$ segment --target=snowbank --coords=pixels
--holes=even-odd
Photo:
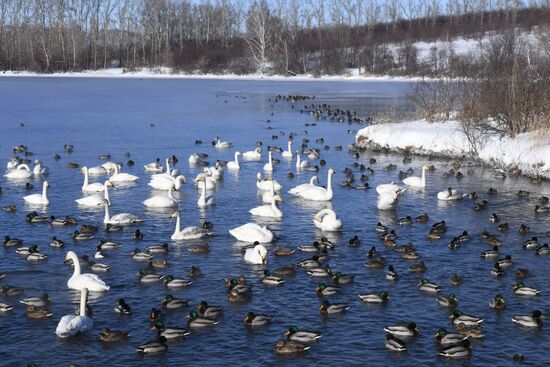
[[[506,169],[518,168],[528,175],[539,175],[550,178],[550,143],[548,139],[541,139],[529,133],[518,135],[514,138],[491,135],[485,138],[478,146],[478,155],[474,156],[469,144],[457,121],[450,121],[439,123],[429,123],[425,120],[419,120],[406,122],[372,125],[357,131],[356,140],[361,146],[384,147],[396,151],[406,150],[416,154],[433,154],[451,157],[458,157],[467,156],[477,158],[490,165]]]

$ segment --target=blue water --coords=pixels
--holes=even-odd
[[[538,235],[544,242],[548,237],[549,217],[532,213],[536,198],[549,189],[546,184],[536,186],[521,178],[494,179],[492,171],[474,167],[475,175],[460,180],[440,178],[443,171],[450,169],[446,161],[434,161],[436,171],[428,174],[428,186],[423,192],[407,191],[394,214],[377,211],[375,190],[355,190],[339,186],[344,169],[357,160],[346,153],[355,136],[347,131],[361,126],[323,122],[307,127],[313,118],[286,103],[269,101],[277,94],[316,95],[316,102],[356,109],[361,116],[373,115],[384,108],[409,109],[406,82],[307,82],[28,78],[1,78],[0,83],[0,162],[5,166],[14,145],[25,144],[49,169],[49,206],[43,212],[57,216],[72,215],[82,224],[102,225],[103,211],[78,209],[74,200],[81,197],[82,175],[66,166],[70,161],[91,167],[100,164],[99,154],[111,154],[113,161],[127,162],[126,151],[137,164],[123,170],[141,177],[136,187],[111,189],[111,213],[128,212],[142,216],[145,221],[139,228],[146,235],[143,241],[132,240],[133,227],[113,234],[98,233],[93,240],[76,243],[69,237],[75,227],[59,228],[24,222],[29,210],[22,198],[27,192],[21,183],[0,178],[0,205],[17,204],[17,213],[0,212],[0,234],[25,239],[25,246],[36,243],[49,258],[45,262],[29,264],[11,248],[0,248],[0,273],[8,274],[0,283],[23,287],[26,297],[48,292],[53,301],[50,320],[28,320],[18,297],[0,297],[0,301],[14,305],[16,309],[0,316],[0,364],[81,365],[350,365],[511,365],[513,353],[524,353],[526,365],[540,366],[550,363],[546,331],[524,331],[511,324],[512,315],[532,313],[533,308],[548,312],[550,281],[546,273],[548,257],[538,257],[520,246],[527,237]],[[170,242],[174,224],[168,213],[145,210],[141,202],[152,195],[142,165],[175,154],[180,160],[178,167],[190,181],[201,169],[188,166],[187,157],[195,151],[209,154],[208,161],[233,159],[234,150],[253,150],[257,141],[285,148],[289,132],[299,133],[294,140],[310,139],[309,147],[323,148],[314,139],[323,137],[331,149],[320,153],[327,163],[317,175],[324,185],[329,166],[338,171],[334,178],[335,195],[332,203],[308,203],[285,194],[291,187],[310,180],[311,172],[299,173],[291,180],[286,175],[295,164],[282,159],[274,174],[283,187],[282,221],[261,221],[250,217],[248,210],[261,204],[254,178],[265,162],[242,162],[239,174],[228,172],[215,193],[217,204],[202,214],[196,206],[198,191],[188,182],[178,195],[183,225],[198,225],[204,219],[215,223],[215,236],[201,242],[210,244],[210,254],[200,256],[187,251],[188,245]],[[238,244],[227,231],[250,221],[269,224],[279,239],[270,246],[293,247],[309,243],[323,235],[312,225],[313,214],[330,206],[344,222],[343,232],[329,237],[338,244],[328,259],[333,270],[356,275],[355,281],[329,300],[351,305],[347,314],[326,319],[319,315],[320,300],[314,290],[319,282],[300,270],[280,288],[266,287],[260,281],[263,268],[245,263]],[[150,308],[159,306],[167,290],[160,284],[141,286],[136,273],[146,264],[132,261],[131,250],[160,242],[170,243],[170,254],[154,256],[169,261],[170,269],[158,273],[184,277],[189,266],[200,266],[203,274],[189,287],[171,292],[176,296],[190,299],[190,307],[166,314],[166,326],[185,326],[187,313],[202,300],[226,307],[218,325],[170,344],[167,354],[143,358],[135,352],[136,345],[154,338],[147,319]],[[444,287],[443,294],[456,293],[461,311],[483,317],[484,339],[473,341],[472,358],[456,362],[440,359],[431,337],[441,326],[450,329],[449,310],[438,306],[434,296],[421,294],[416,287],[421,276],[407,272],[410,263],[382,244],[373,227],[380,221],[397,230],[399,246],[413,242],[429,270],[423,275]],[[101,261],[113,267],[99,276],[112,287],[106,295],[90,297],[95,327],[90,333],[62,341],[53,333],[61,316],[72,313],[80,297],[65,286],[73,270],[63,262],[67,250],[92,256],[101,237],[123,243],[123,248],[107,252],[109,257]],[[489,246],[478,235],[484,228],[496,234],[496,228],[488,219],[491,212],[496,212],[512,229],[497,235],[503,242],[502,253],[513,255],[515,265],[498,281],[489,274],[493,262],[481,260],[479,254]],[[293,358],[278,357],[272,350],[276,341],[292,324],[322,332],[323,337],[306,355]],[[371,157],[377,158],[370,186],[398,179],[397,171],[412,167],[418,176],[425,158],[414,158],[411,164],[402,164],[402,156],[365,153],[356,161],[367,165]],[[384,326],[416,321],[422,333],[410,342],[408,353],[394,354],[384,349]],[[491,204],[486,211],[474,212],[472,200],[443,205],[437,202],[436,193],[450,185],[466,192],[476,191]],[[440,241],[426,240],[429,224],[394,226],[395,219],[424,212],[430,214],[430,224],[445,219],[450,227]],[[223,279],[243,274],[254,287],[250,302],[236,305],[228,301]],[[402,276],[398,283],[385,280],[385,270],[369,270],[363,266],[369,259],[364,255],[373,245]],[[528,268],[533,275],[524,282],[541,290],[542,296],[524,300],[512,294],[515,267]],[[274,316],[273,324],[263,330],[251,331],[243,326],[243,319],[248,310]],[[105,327],[132,332],[127,343],[105,346],[99,340],[99,331]],[[388,290],[391,298],[386,307],[362,305],[359,294]],[[291,257],[268,256],[268,266],[271,270],[312,256],[298,251]],[[472,234],[472,240],[457,251],[448,250],[449,239],[465,230]],[[113,309],[117,298],[124,298],[133,309],[133,316],[118,316]],[[487,304],[499,292],[507,299],[506,309],[496,314]],[[216,135],[233,142],[236,147],[217,151],[209,143]],[[453,288],[448,280],[454,271],[464,276],[465,284]],[[55,250],[48,245],[53,235],[66,241],[65,249]],[[532,233],[523,237],[516,232],[521,222],[531,226]],[[355,234],[363,241],[359,248],[348,248],[347,241]],[[517,189],[532,191],[530,199],[517,199]],[[74,154],[63,151],[63,144],[75,144]],[[484,194],[491,185],[499,190],[495,197]],[[394,172],[383,169],[390,162],[399,166]],[[34,179],[35,193],[41,186],[41,179]],[[339,144],[345,146],[341,153],[332,149]],[[281,130],[287,134],[272,140]],[[205,144],[195,145],[195,139],[202,139]],[[53,157],[57,152],[62,158],[56,162]]]

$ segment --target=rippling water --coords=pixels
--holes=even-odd
[[[111,213],[128,212],[142,216],[146,221],[139,227],[146,236],[141,242],[132,239],[133,228],[110,234],[98,233],[93,240],[75,243],[69,238],[74,228],[53,228],[46,224],[27,224],[24,218],[29,210],[21,199],[27,193],[21,182],[2,180],[1,205],[17,204],[17,213],[0,212],[1,234],[24,239],[26,245],[37,243],[49,260],[30,265],[11,248],[0,248],[0,272],[8,274],[0,283],[23,287],[27,297],[47,292],[53,299],[51,320],[28,320],[17,297],[0,297],[0,301],[16,305],[15,310],[0,316],[0,355],[3,365],[20,365],[30,362],[46,365],[61,365],[73,362],[84,365],[199,365],[441,365],[511,365],[513,353],[524,353],[526,366],[550,364],[546,331],[524,331],[511,324],[513,314],[530,314],[533,309],[549,311],[547,259],[521,248],[525,237],[516,232],[521,222],[531,226],[531,235],[547,240],[549,220],[546,215],[533,216],[534,200],[548,188],[531,184],[522,178],[495,179],[490,171],[475,167],[475,175],[460,180],[440,178],[446,162],[433,162],[438,170],[428,174],[428,187],[423,191],[407,191],[394,214],[376,210],[376,190],[358,191],[339,186],[343,169],[356,160],[347,154],[345,146],[355,139],[346,129],[359,127],[321,122],[315,127],[304,127],[312,119],[283,103],[274,104],[268,100],[278,93],[316,95],[316,102],[358,109],[361,114],[371,114],[389,106],[407,110],[406,83],[362,82],[285,82],[22,78],[1,78],[0,159],[5,165],[14,145],[23,144],[50,168],[48,214],[74,216],[82,223],[101,225],[103,211],[78,209],[74,200],[81,197],[82,175],[66,166],[69,161],[89,166],[101,165],[97,155],[111,153],[112,160],[126,162],[124,152],[130,152],[136,165],[123,170],[141,177],[136,187],[111,189]],[[307,203],[284,194],[283,220],[267,222],[279,237],[275,244],[292,248],[320,237],[311,219],[320,208],[332,207],[345,224],[342,233],[330,236],[338,245],[328,259],[333,270],[356,275],[355,281],[330,301],[350,304],[347,314],[327,319],[319,316],[319,300],[314,291],[319,281],[300,271],[281,288],[265,287],[261,282],[262,268],[244,263],[239,247],[227,230],[253,220],[247,210],[262,203],[255,186],[255,176],[265,162],[243,162],[239,174],[228,172],[216,193],[216,205],[202,214],[196,206],[198,191],[189,183],[178,193],[184,225],[198,225],[203,218],[215,223],[215,236],[205,241],[212,249],[206,256],[187,252],[187,246],[169,241],[175,221],[166,213],[145,210],[141,202],[152,194],[142,165],[173,154],[180,158],[179,169],[190,179],[201,170],[188,166],[187,157],[194,152],[209,153],[209,161],[232,159],[235,150],[254,150],[256,141],[286,147],[286,136],[271,140],[279,131],[298,132],[297,141],[309,137],[311,146],[322,148],[314,139],[324,137],[331,150],[321,152],[328,164],[318,174],[323,185],[329,166],[337,170],[333,203]],[[159,305],[167,291],[162,285],[140,286],[136,274],[145,264],[132,261],[131,250],[159,242],[170,242],[170,254],[163,256],[171,265],[166,272],[184,278],[189,265],[199,266],[204,274],[189,287],[171,292],[178,297],[190,298],[192,306],[203,300],[226,307],[219,325],[170,344],[166,355],[142,358],[135,351],[135,346],[155,337],[148,329],[148,310]],[[421,276],[408,273],[409,263],[382,244],[373,228],[379,220],[397,230],[399,244],[414,243],[429,269],[424,275],[458,297],[461,311],[484,317],[485,339],[473,342],[472,359],[455,362],[440,359],[431,337],[441,326],[450,329],[449,310],[439,307],[434,296],[421,294],[416,286]],[[103,261],[113,268],[101,276],[112,288],[105,296],[90,298],[95,326],[93,332],[64,341],[57,340],[54,331],[60,317],[73,312],[80,297],[65,286],[73,270],[62,263],[67,249],[92,256],[101,237],[124,243],[122,249],[110,251]],[[490,212],[496,212],[512,229],[497,236],[503,241],[502,253],[512,255],[516,264],[498,281],[490,276],[492,262],[481,260],[479,254],[489,246],[477,234],[484,229],[496,233],[495,225],[487,220]],[[280,358],[272,351],[275,342],[291,324],[323,332],[323,338],[306,355],[295,358]],[[425,160],[418,157],[403,165],[401,156],[364,153],[357,161],[367,165],[371,156],[377,159],[370,181],[371,186],[397,179],[397,171],[412,167],[418,174]],[[384,326],[415,321],[422,330],[404,354],[389,353],[384,347]],[[438,204],[435,194],[450,185],[466,192],[476,191],[491,202],[487,211],[475,212],[472,201]],[[425,211],[430,214],[430,223],[445,219],[450,228],[440,241],[426,240],[429,224],[395,227],[394,220],[407,215],[415,216]],[[244,274],[254,287],[251,301],[237,305],[228,303],[223,278]],[[385,281],[385,270],[367,270],[365,252],[374,245],[402,276],[398,282]],[[529,268],[533,275],[524,282],[541,290],[543,296],[524,300],[512,294],[515,267]],[[309,180],[313,172],[297,174],[293,180],[285,175],[295,164],[282,159],[274,174],[285,190]],[[242,319],[249,310],[275,316],[271,326],[255,332],[245,329]],[[128,330],[132,334],[127,344],[104,346],[99,341],[99,331],[104,328]],[[387,290],[392,298],[385,307],[363,305],[357,294]],[[273,269],[312,256],[296,252],[292,257],[268,257],[268,268]],[[448,250],[448,240],[465,230],[473,234],[472,240],[457,251]],[[166,314],[166,326],[184,326],[190,308]],[[113,310],[116,300],[122,297],[133,307],[133,316],[117,316]],[[208,142],[217,135],[235,143],[235,148],[216,151]],[[508,300],[505,311],[496,313],[487,304],[499,292]],[[48,246],[53,235],[66,241],[66,249],[56,250]],[[448,280],[454,271],[465,277],[464,285],[453,287]],[[359,248],[348,248],[347,241],[355,234],[363,241]],[[517,189],[532,190],[531,199],[517,199]],[[72,155],[62,151],[65,143],[76,145]],[[485,195],[489,186],[499,189],[496,196]],[[392,162],[399,168],[388,173],[383,167]],[[343,152],[334,151],[333,146],[344,145]],[[38,193],[41,180],[32,180]],[[63,156],[58,162],[53,159],[55,152]],[[206,142],[195,146],[196,138]]]

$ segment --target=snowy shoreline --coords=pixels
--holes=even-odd
[[[550,180],[550,143],[529,133],[521,134],[513,138],[509,137],[501,137],[495,134],[487,136],[477,146],[478,155],[474,154],[466,137],[457,121],[449,121],[438,123],[429,123],[425,120],[417,120],[398,123],[392,123],[372,125],[357,131],[356,140],[359,146],[375,149],[381,148],[396,152],[407,152],[420,155],[435,155],[448,158],[460,158],[464,157],[480,161],[484,164],[507,171],[520,169],[522,174],[531,177],[543,177]]]
[[[166,79],[229,80],[264,81],[353,81],[394,82],[414,82],[424,80],[420,77],[394,77],[383,75],[362,75],[355,69],[341,75],[325,75],[317,76],[308,74],[304,75],[291,76],[273,75],[251,74],[240,75],[234,74],[215,74],[183,73],[174,71],[170,68],[163,67],[151,69],[144,68],[134,71],[125,71],[121,68],[93,70],[78,72],[66,72],[46,74],[27,71],[8,71],[0,72],[0,77],[33,77],[56,78],[128,78],[151,79]]]

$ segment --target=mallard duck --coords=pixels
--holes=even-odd
[[[514,316],[512,319],[513,323],[515,323],[524,327],[533,328],[542,328],[543,324],[542,320],[543,316],[541,312],[542,311],[536,310],[534,311],[533,311],[531,316],[524,315]]]
[[[190,335],[190,331],[184,328],[176,327],[166,327],[163,321],[156,321],[150,328],[150,330],[156,330],[158,336],[164,336],[167,340],[181,338]]]
[[[285,356],[301,354],[306,352],[310,347],[310,346],[293,341],[278,340],[275,345],[275,352],[280,355],[285,355]]]
[[[148,261],[152,259],[152,255],[151,255],[147,252],[143,252],[139,249],[134,249],[133,253],[132,254],[132,259],[136,261]]]
[[[80,233],[79,231],[74,231],[71,237],[76,241],[83,241],[90,240],[94,238],[95,237],[91,234]]]
[[[10,236],[5,236],[4,239],[3,244],[5,247],[20,246],[23,242],[23,240],[15,238],[11,238]]]
[[[379,293],[378,293],[359,295],[359,296],[365,304],[366,303],[374,304],[387,303],[387,302],[390,298],[387,292],[383,291]]]
[[[408,225],[412,224],[412,218],[410,216],[406,216],[406,217],[398,219],[396,222],[397,225]]]
[[[201,317],[197,311],[191,311],[189,315],[188,326],[189,328],[193,330],[207,328],[217,324],[219,322],[218,321],[208,318]]]
[[[388,350],[393,351],[399,352],[406,351],[407,347],[405,341],[395,337],[395,336],[391,334],[387,334],[385,342],[385,346]]]
[[[321,314],[326,315],[334,315],[343,313],[350,308],[347,304],[331,304],[328,300],[324,300],[321,304],[319,308]]]
[[[441,328],[435,333],[434,337],[434,341],[438,344],[443,347],[447,347],[453,345],[455,345],[465,339],[467,339],[467,336],[463,334],[455,333],[448,333],[446,329],[445,328]]]
[[[54,215],[50,216],[50,225],[59,227],[69,225],[68,221],[64,219],[60,218],[56,218]]]
[[[426,278],[422,278],[422,279],[418,285],[419,289],[419,290],[430,293],[437,293],[441,291],[442,289],[438,284],[432,283],[427,279]]]
[[[489,218],[490,222],[495,223],[496,223],[500,222],[500,218],[496,213],[492,213]]]
[[[294,249],[287,248],[279,246],[276,246],[273,250],[273,254],[277,256],[288,256],[292,255],[295,251]]]
[[[202,274],[201,270],[198,266],[192,265],[192,266],[188,268],[187,273],[190,276],[194,278],[195,278],[199,276]]]
[[[132,313],[131,307],[130,307],[122,298],[118,300],[114,309],[115,311],[116,312],[123,315],[128,315]]]
[[[489,303],[489,307],[493,309],[501,310],[502,309],[505,307],[505,301],[503,296],[499,294],[497,294]]]
[[[49,305],[52,301],[47,293],[43,293],[42,295],[34,297],[31,297],[25,298],[19,301],[19,302],[28,306],[32,305],[36,307],[45,307]]]
[[[466,335],[468,338],[475,339],[483,338],[484,336],[483,332],[479,326],[467,326],[463,323],[455,324],[455,328],[458,333]]]
[[[311,258],[312,259],[307,259],[299,262],[298,265],[305,268],[315,268],[320,267],[319,256],[316,255]]]
[[[539,246],[536,250],[536,254],[539,255],[546,255],[550,252],[549,247],[547,243],[546,243],[541,246]]]
[[[145,343],[138,346],[137,349],[138,353],[147,354],[154,354],[163,353],[167,351],[168,347],[166,343],[167,342],[167,338],[163,336],[159,336],[156,340]]]
[[[188,249],[189,252],[205,254],[209,252],[210,250],[209,245],[207,244],[193,244],[189,246]]]
[[[384,225],[379,222],[378,222],[375,228],[376,231],[382,233],[386,233],[388,230],[387,226]]]
[[[511,255],[506,255],[504,258],[497,260],[497,264],[498,263],[500,267],[505,268],[510,266],[513,264],[512,257]]]
[[[392,326],[391,326],[384,328],[386,332],[395,336],[409,337],[413,336],[418,335],[420,331],[416,324],[417,323],[412,322],[406,325]]]
[[[437,297],[437,301],[439,304],[440,305],[444,307],[456,307],[458,303],[458,298],[455,296],[456,295],[452,293],[445,297]]]
[[[365,264],[364,266],[369,269],[379,269],[384,267],[385,265],[385,260],[383,257],[379,257]]]
[[[184,307],[188,305],[189,301],[188,299],[179,299],[170,294],[169,294],[164,297],[164,298],[162,302],[162,307],[163,307],[169,310],[173,310],[178,309]]]
[[[0,303],[0,313],[5,313],[11,311],[13,308],[13,306],[4,303]]]
[[[358,236],[356,235],[348,241],[348,246],[353,247],[359,247],[361,243],[361,242]]]
[[[181,287],[185,287],[191,285],[193,282],[191,280],[179,278],[175,278],[171,275],[166,275],[162,277],[161,278],[161,279],[164,285],[169,288]]]
[[[415,218],[416,222],[421,223],[427,223],[429,219],[429,217],[427,213],[424,213],[419,215]]]
[[[109,241],[102,239],[101,238],[99,245],[98,245],[101,249],[102,250],[111,250],[120,248],[123,245],[121,244],[113,241]]]
[[[313,277],[327,277],[332,275],[332,271],[328,265],[323,268],[324,267],[313,267],[308,269],[307,271],[308,275],[312,276]]]
[[[525,268],[517,268],[515,272],[515,275],[516,279],[522,279],[530,276],[531,274],[529,270]]]
[[[256,314],[252,312],[248,312],[244,319],[244,324],[247,326],[255,328],[258,327],[262,327],[267,325],[271,323],[273,317],[265,315],[260,314]]]
[[[335,283],[339,285],[349,284],[349,283],[353,282],[355,276],[353,275],[347,275],[340,272],[334,272],[336,273],[331,273],[332,275],[332,279],[334,282]]]
[[[374,245],[368,252],[366,255],[367,257],[372,258],[378,257],[379,255]]]
[[[450,282],[453,286],[458,286],[463,283],[464,278],[456,273],[454,273],[451,275]]]
[[[48,221],[49,219],[49,217],[44,215],[37,215],[39,214],[35,211],[32,212],[26,215],[26,221],[30,222],[31,223],[43,223]]]
[[[33,305],[31,305],[27,307],[26,311],[26,315],[28,318],[35,319],[44,319],[49,318],[53,315],[49,311],[42,309],[40,309]]]
[[[494,246],[491,250],[486,250],[481,253],[481,257],[484,258],[488,259],[497,257],[500,255],[498,246]]]
[[[105,226],[105,227],[104,231],[108,233],[121,231],[123,230],[123,226],[116,225],[110,224],[112,223],[107,223]]]
[[[470,346],[471,342],[467,339],[463,339],[459,344],[451,345],[445,348],[438,352],[438,354],[444,357],[454,359],[467,358],[471,353]]]
[[[427,269],[423,261],[419,261],[418,263],[414,264],[409,267],[409,271],[412,273],[422,273],[426,271]]]
[[[206,301],[201,301],[197,308],[198,315],[205,318],[213,319],[217,319],[223,312],[223,307],[219,306],[213,306],[209,305]]]
[[[293,264],[289,264],[289,265],[277,268],[273,273],[278,276],[285,277],[294,276],[296,273],[296,266]]]
[[[8,285],[6,285],[1,287],[0,290],[0,294],[7,296],[16,296],[23,293],[23,289],[21,288],[15,287]]]
[[[16,205],[12,204],[10,204],[3,207],[3,209],[4,211],[12,213],[16,212]]]
[[[538,296],[541,292],[535,288],[525,286],[523,282],[517,282],[513,287],[514,292],[516,295],[528,297],[534,296]]]
[[[281,278],[274,276],[270,274],[269,270],[265,269],[263,273],[264,275],[262,278],[262,283],[266,284],[267,285],[272,285],[276,286],[283,285],[285,281]]]
[[[138,229],[137,228],[133,235],[133,239],[140,240],[142,240],[144,237],[143,233]]]
[[[456,308],[448,318],[452,320],[453,324],[457,325],[462,323],[463,324],[467,327],[473,326],[477,326],[478,325],[484,321],[484,319],[479,317],[464,314],[459,310],[457,309]]]
[[[139,275],[139,282],[144,284],[148,284],[158,282],[161,280],[161,276],[156,274],[151,274],[144,270],[140,270]]]
[[[393,266],[394,265],[389,265],[388,270],[385,276],[387,280],[394,281],[395,281],[399,280],[399,276],[395,270]]]
[[[538,238],[536,237],[532,237],[531,239],[524,241],[524,243],[522,245],[524,249],[536,249],[539,245]]]
[[[505,272],[504,271],[500,265],[499,262],[496,262],[491,270],[491,275],[498,277],[504,276]]]
[[[521,224],[518,230],[519,233],[523,235],[524,234],[528,233],[530,231],[530,227],[524,224]]]
[[[169,246],[167,243],[163,243],[161,244],[155,244],[147,246],[146,249],[149,254],[167,254],[169,251]]]
[[[64,243],[61,239],[60,241],[56,236],[54,236],[51,241],[50,246],[54,248],[60,248],[64,247]]]
[[[300,343],[308,345],[316,342],[320,338],[323,336],[319,333],[314,331],[302,330],[297,327],[298,326],[293,325],[288,328],[284,335],[291,341]]]
[[[337,287],[328,286],[324,283],[320,283],[318,287],[316,289],[317,294],[318,294],[322,296],[330,296],[335,294],[339,292],[341,289]]]

